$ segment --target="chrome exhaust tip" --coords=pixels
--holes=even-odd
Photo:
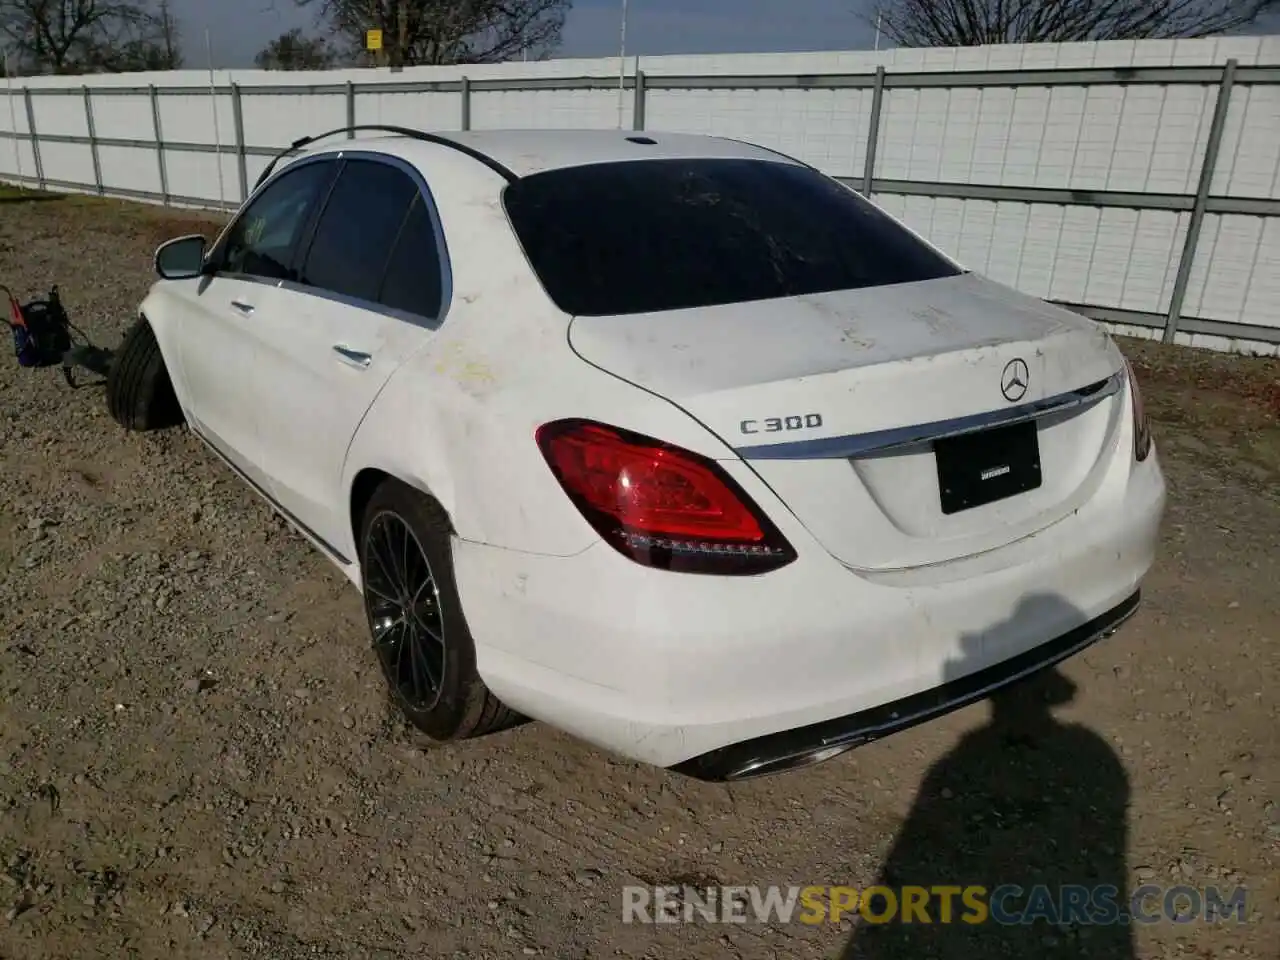
[[[853,749],[856,743],[820,747],[798,753],[785,754],[780,756],[756,759],[734,769],[723,778],[727,782],[737,782],[800,769],[816,765],[832,759]]]

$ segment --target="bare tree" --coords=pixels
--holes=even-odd
[[[321,22],[356,48],[363,48],[367,30],[382,29],[387,56],[393,64],[489,63],[524,57],[536,60],[546,56],[558,46],[565,18],[573,0],[294,0],[298,6],[316,8]]]
[[[337,52],[332,49],[324,38],[305,36],[300,28],[294,28],[275,38],[255,56],[255,65],[261,69],[274,70],[316,70],[329,68],[338,60]]]
[[[106,72],[157,71],[180,69],[183,64],[178,22],[171,12],[169,0],[159,0],[158,7],[153,14],[141,19],[130,34],[118,39],[114,45],[103,45],[91,51],[86,63],[87,67]]]
[[[873,15],[886,35],[903,46],[972,46],[992,44],[1200,37],[1224,32],[1252,23],[1265,8],[1279,6],[1276,0],[884,0]]]
[[[16,53],[20,69],[30,73],[68,73],[138,69],[170,69],[180,62],[176,26],[165,1],[158,11],[140,0],[0,0],[0,35]]]

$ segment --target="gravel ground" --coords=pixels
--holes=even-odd
[[[728,787],[701,784],[615,759],[537,723],[454,747],[426,747],[387,709],[355,592],[185,432],[128,436],[107,418],[99,386],[70,390],[55,372],[0,365],[0,957],[273,957],[784,957],[883,956],[1273,957],[1280,907],[1277,676],[1280,659],[1280,364],[1126,342],[1145,384],[1172,496],[1161,557],[1140,612],[1122,631],[1030,689],[1010,729],[984,703],[801,773]],[[842,925],[622,924],[622,885],[629,883],[1001,883],[1056,876],[1078,882],[1246,886],[1248,921],[1072,931],[983,927],[977,944],[955,926],[934,928],[928,949]],[[57,281],[74,319],[98,342],[114,344],[151,281],[150,254],[160,239],[212,225],[202,217],[89,199],[0,200],[0,279],[28,297]]]

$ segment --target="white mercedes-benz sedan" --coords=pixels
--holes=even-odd
[[[1153,561],[1166,490],[1131,368],[1098,324],[973,274],[843,184],[785,155],[725,138],[616,131],[494,131],[436,134],[390,127],[331,131],[284,150],[219,237],[179,237],[156,251],[157,281],[114,360],[107,388],[112,416],[130,430],[185,424],[360,588],[374,647],[393,698],[412,723],[438,741],[474,736],[532,717],[618,754],[706,780],[733,780],[808,765],[989,695],[1106,637],[1138,607],[1140,584]]]

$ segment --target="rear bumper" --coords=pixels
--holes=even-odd
[[[1045,644],[996,665],[911,696],[849,715],[713,750],[672,767],[675,772],[698,779],[710,781],[742,780],[807,765],[950,713],[1050,667],[1113,634],[1138,609],[1141,591],[1136,591],[1113,609]]]
[[[861,742],[976,700],[990,684],[1009,683],[1086,645],[1119,623],[1153,561],[1165,499],[1164,481],[1154,454],[1131,471],[1114,495],[1021,542],[973,558],[895,575],[867,575],[843,567],[794,524],[784,530],[801,557],[785,568],[757,577],[712,577],[664,573],[638,566],[601,543],[573,557],[545,557],[461,541],[454,550],[457,580],[477,650],[477,670],[491,690],[513,708],[606,749],[638,761],[713,779],[739,775],[748,764],[834,737]]]

